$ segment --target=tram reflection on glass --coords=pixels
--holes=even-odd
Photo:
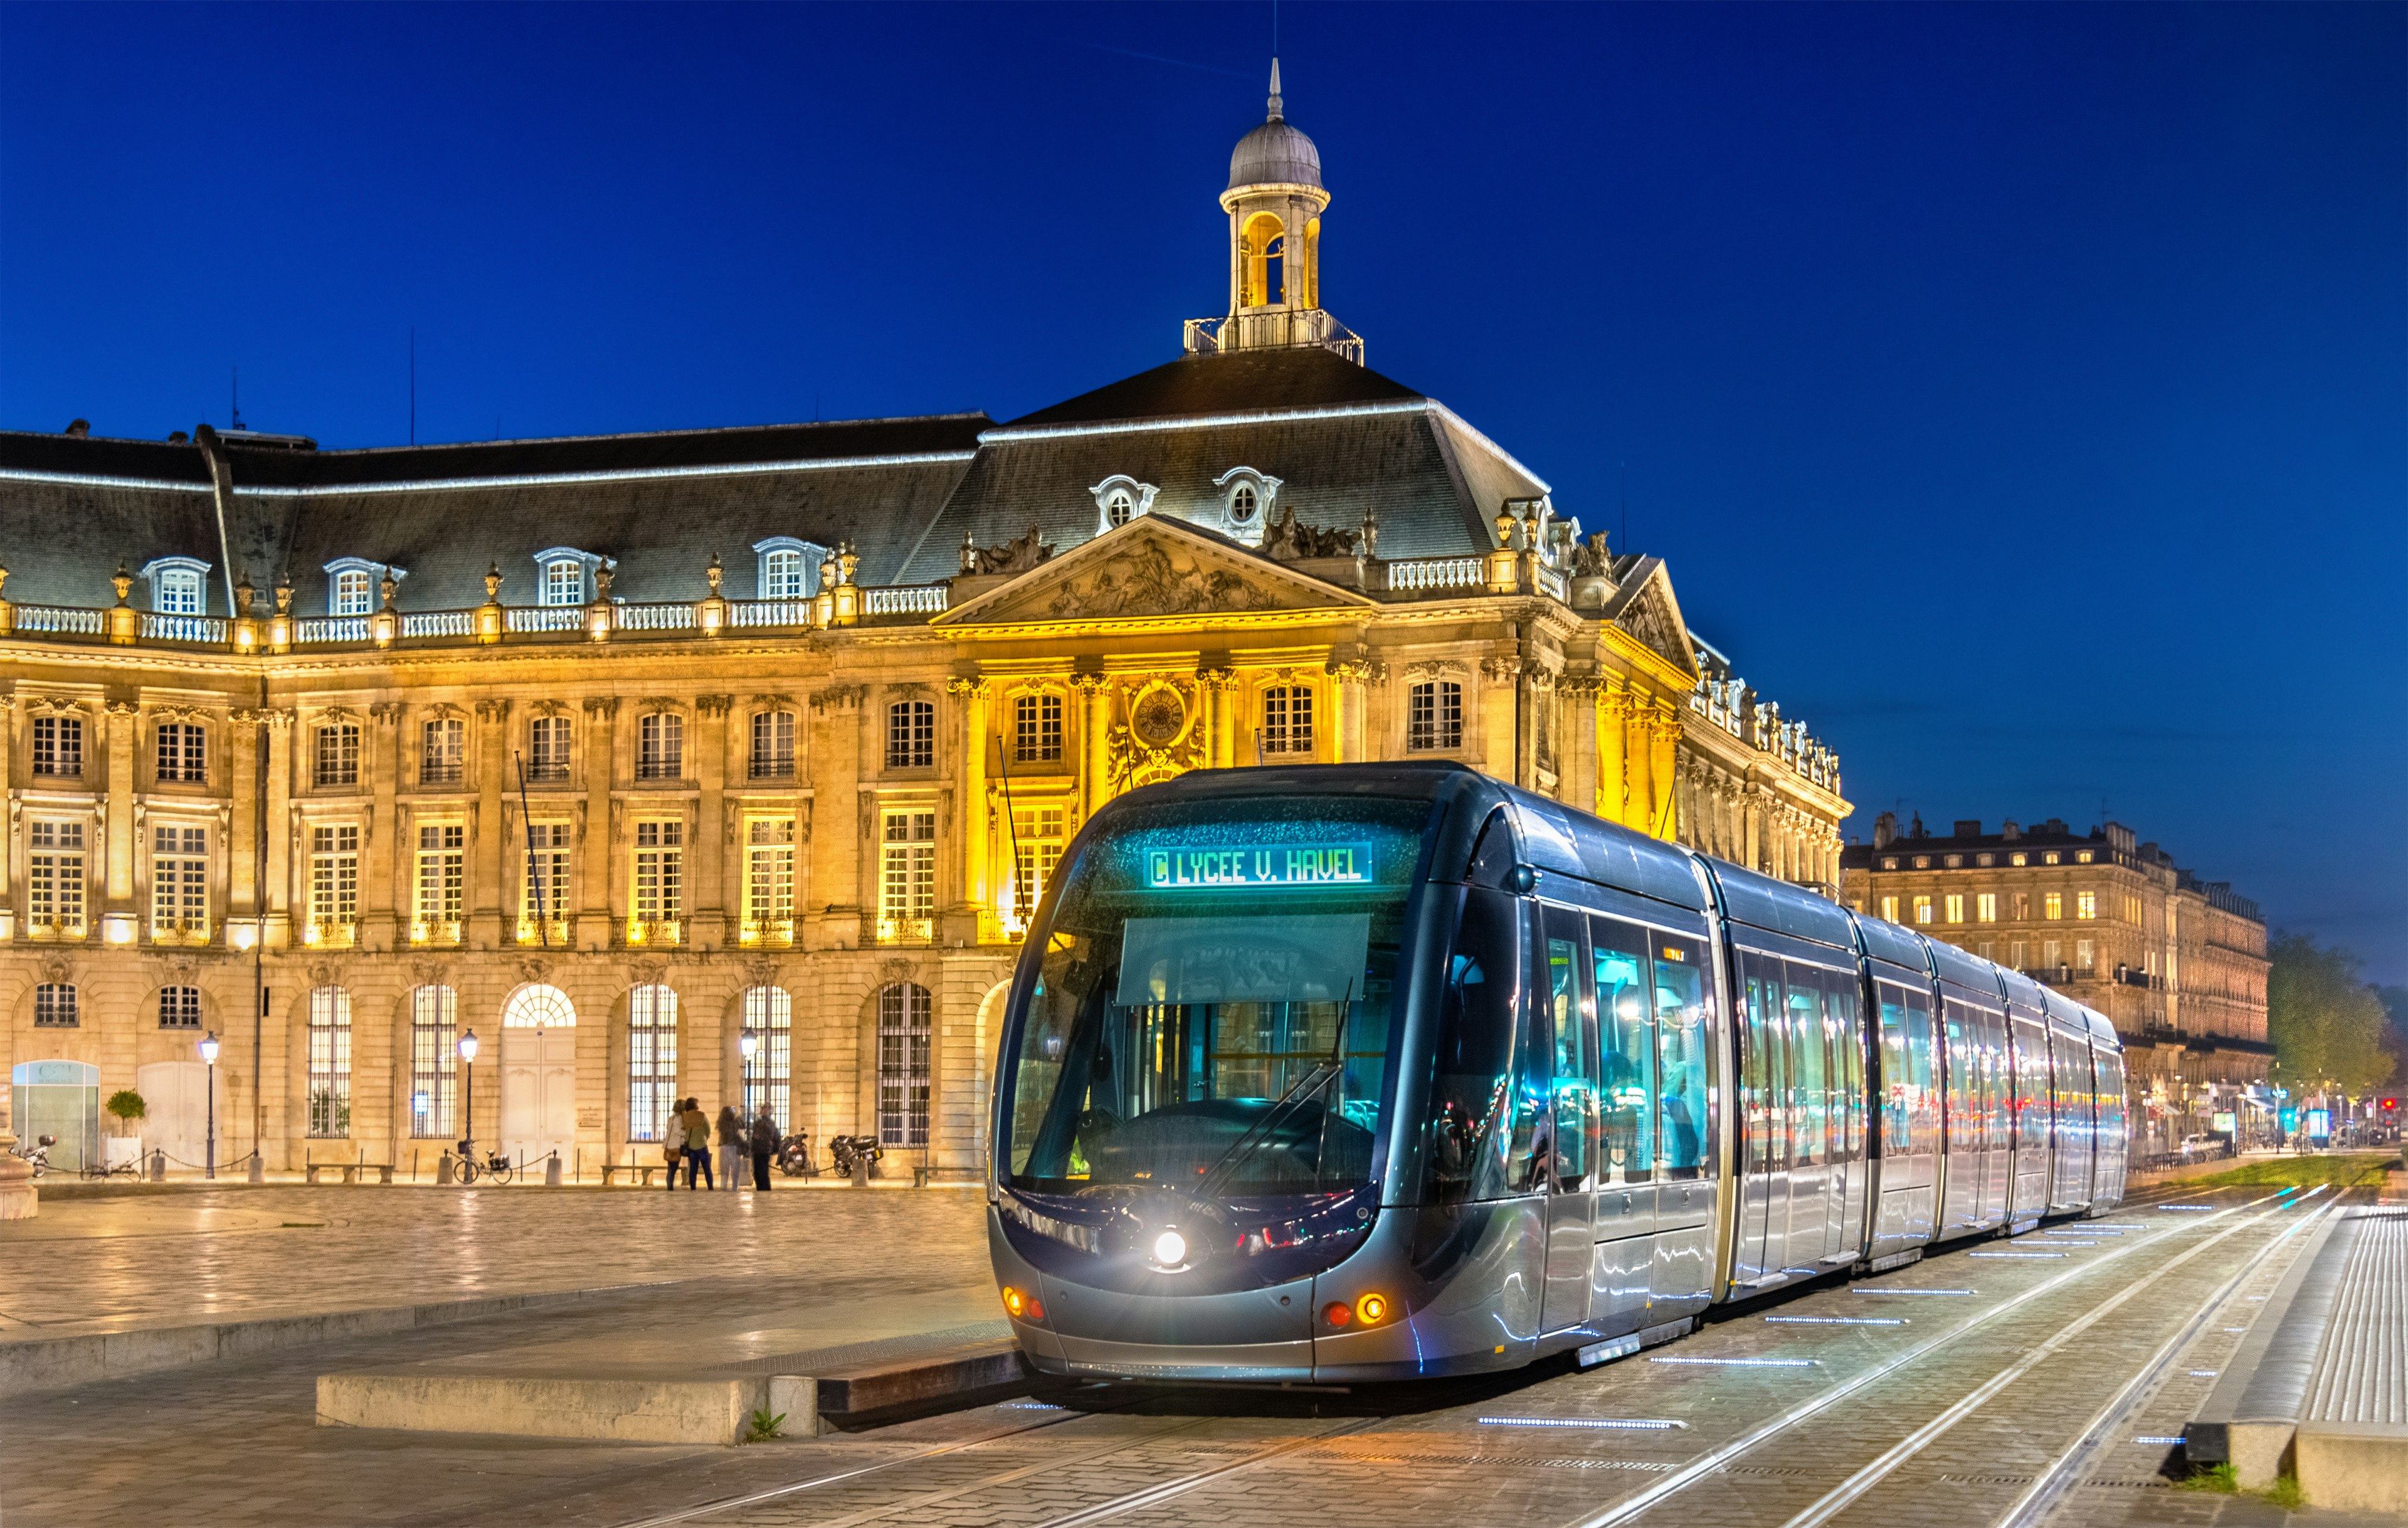
[[[2103,1212],[2122,1197],[2125,1131],[2122,1057],[2104,1018],[2013,972],[1783,883],[1604,822],[1455,764],[1362,764],[1205,772],[1132,793],[1099,809],[1070,849],[1029,933],[1002,1033],[992,1131],[990,1246],[1007,1312],[1034,1365],[1052,1374],[1213,1380],[1365,1382],[1508,1368],[1569,1349],[1594,1363],[1682,1335],[1708,1307],[1845,1269],[1878,1274],[1951,1238],[2012,1235],[2052,1216]]]

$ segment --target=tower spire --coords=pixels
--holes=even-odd
[[[1279,121],[1283,120],[1283,101],[1278,60],[1275,56],[1271,63],[1267,121]]]

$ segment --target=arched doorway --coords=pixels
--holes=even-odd
[[[554,986],[532,984],[519,988],[506,1002],[502,1015],[500,1148],[506,1154],[531,1164],[554,1151],[573,1166],[575,1139],[575,1011],[566,995]]]

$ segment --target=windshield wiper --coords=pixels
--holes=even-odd
[[[1191,1205],[1203,1209],[1206,1201],[1215,1198],[1234,1174],[1241,1155],[1295,1111],[1315,1096],[1343,1071],[1343,1045],[1351,1015],[1352,979],[1340,1002],[1331,1053],[1284,1090],[1257,1121],[1235,1140],[1206,1171],[1187,1196]],[[1318,1182],[1318,1161],[1314,1172]]]

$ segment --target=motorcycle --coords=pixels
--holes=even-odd
[[[832,1167],[837,1176],[846,1178],[853,1177],[856,1171],[882,1158],[882,1149],[875,1137],[868,1135],[840,1135],[830,1137],[828,1144]]]
[[[814,1178],[819,1170],[812,1159],[807,1132],[797,1132],[782,1137],[775,1156],[776,1165],[784,1177]]]
[[[50,1171],[49,1150],[58,1142],[54,1135],[45,1135],[38,1137],[36,1144],[30,1150],[11,1148],[11,1153],[27,1162],[32,1169],[31,1176],[38,1179]]]

